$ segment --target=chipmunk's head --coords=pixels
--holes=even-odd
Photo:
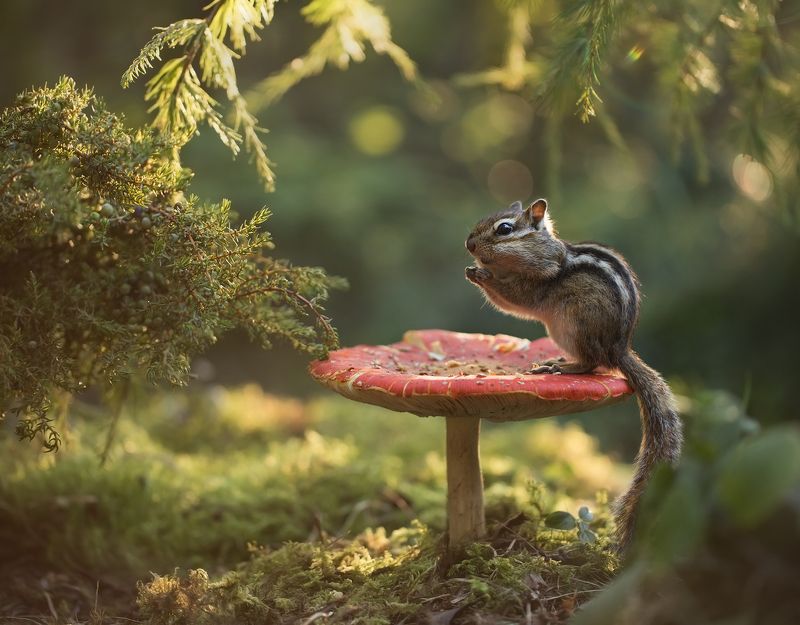
[[[538,199],[525,209],[520,201],[515,202],[508,208],[478,222],[465,242],[466,248],[476,260],[476,265],[487,268],[493,271],[524,271],[525,265],[538,265],[541,260],[560,260],[564,253],[564,246],[556,237],[554,227],[547,210],[548,205],[546,199]]]

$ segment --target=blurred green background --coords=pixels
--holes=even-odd
[[[407,329],[432,327],[533,337],[544,335],[542,327],[499,315],[462,276],[469,259],[462,243],[476,219],[514,200],[548,196],[561,235],[569,240],[599,240],[621,250],[639,274],[645,295],[635,347],[683,392],[702,387],[722,388],[748,400],[750,413],[763,422],[794,419],[793,386],[797,371],[800,249],[794,197],[788,209],[774,201],[771,181],[758,166],[744,162],[730,142],[714,139],[709,145],[709,181],[700,183],[691,154],[671,155],[665,103],[656,94],[647,48],[617,66],[603,84],[604,104],[617,120],[624,145],[612,143],[598,120],[584,126],[575,116],[564,118],[558,155],[544,118],[535,111],[531,97],[491,88],[465,89],[454,84],[452,76],[499,64],[506,38],[505,21],[493,3],[483,1],[381,2],[392,23],[394,40],[408,51],[439,98],[435,100],[402,79],[390,61],[374,54],[344,73],[334,68],[304,82],[258,117],[271,133],[266,137],[270,156],[277,164],[277,192],[266,195],[244,155],[236,161],[207,128],[184,151],[184,163],[195,170],[193,191],[209,201],[227,197],[242,217],[266,205],[275,212],[268,226],[278,245],[276,254],[299,264],[319,265],[350,280],[350,291],[335,294],[329,308],[344,344],[393,342]],[[118,84],[121,73],[151,35],[151,27],[201,15],[202,2],[187,0],[118,3],[13,0],[2,3],[0,104],[7,105],[18,91],[68,74],[90,86],[132,125],[148,123],[142,80],[125,92]],[[237,334],[226,336],[196,364],[201,381],[226,384],[254,381],[279,394],[305,396],[320,392],[306,376],[304,359],[283,347],[267,353]],[[292,3],[279,3],[276,19],[237,67],[243,89],[303,53],[319,34],[303,22]],[[585,424],[609,447],[627,454],[638,444],[637,409],[631,402]]]
[[[694,576],[673,586],[659,578],[642,597],[618,582],[607,600],[623,606],[622,594],[652,613],[652,586],[670,620],[719,623],[726,613],[738,622],[796,606],[797,497],[797,435],[794,427],[772,428],[727,453],[742,434],[755,430],[749,416],[765,424],[798,419],[793,394],[797,373],[800,254],[800,197],[785,196],[762,165],[745,157],[727,130],[736,97],[722,89],[700,113],[708,171],[689,148],[673,149],[672,113],[654,58],[634,24],[615,41],[600,88],[605,116],[583,125],[567,105],[558,132],[537,107],[533,87],[514,94],[495,87],[462,87],[454,77],[500,65],[508,35],[502,0],[383,0],[395,40],[417,63],[430,91],[405,82],[389,59],[372,53],[345,72],[330,68],[293,89],[278,103],[258,113],[278,176],[276,193],[267,195],[245,155],[235,160],[207,127],[183,149],[182,161],[196,173],[191,190],[209,202],[229,198],[242,218],[267,205],[278,255],[303,265],[319,265],[350,280],[350,291],[334,293],[328,309],[345,344],[397,342],[408,328],[429,328],[542,337],[544,328],[496,313],[462,274],[470,259],[462,243],[477,219],[513,201],[547,196],[561,235],[568,240],[598,240],[621,250],[639,274],[645,295],[635,346],[676,388],[687,427],[686,459],[672,484],[661,474],[648,506],[663,501],[652,553],[690,561]],[[308,379],[305,359],[283,345],[268,352],[233,332],[196,360],[192,392],[132,388],[117,423],[92,390],[71,405],[61,396],[55,412],[66,443],[56,455],[15,439],[8,427],[0,447],[7,468],[0,473],[0,609],[31,622],[127,622],[135,615],[136,583],[155,573],[201,566],[220,579],[233,573],[252,586],[270,562],[284,577],[295,540],[310,548],[332,536],[354,539],[421,520],[438,537],[445,526],[444,427],[439,419],[416,419],[334,397]],[[603,558],[586,569],[608,575],[607,501],[624,487],[640,436],[637,406],[632,401],[583,416],[513,424],[487,424],[481,439],[489,522],[505,522],[526,509],[534,539],[548,511],[588,505],[597,513]],[[118,2],[0,1],[0,107],[9,104],[18,91],[69,75],[90,86],[133,126],[149,123],[142,79],[125,91],[119,77],[158,26],[204,14],[201,0]],[[298,13],[301,3],[280,2],[272,23],[236,66],[242,91],[305,52],[319,35]],[[702,28],[691,20],[717,6],[663,2],[647,26],[659,37],[674,37],[677,51]],[[800,27],[799,3],[783,1],[776,13],[776,26],[792,49],[795,74]],[[535,55],[557,40],[548,30],[559,2],[540,0],[534,13]],[[773,515],[768,524],[729,526],[737,510],[742,518]],[[509,548],[490,559],[504,566],[519,555]],[[726,56],[716,74],[726,79],[737,68]],[[725,608],[704,621],[696,614],[700,606]],[[796,129],[785,127],[785,136],[769,137],[781,149]],[[509,607],[508,585],[503,577],[497,596]],[[394,578],[411,603],[400,567]],[[249,541],[277,551],[253,553]],[[293,584],[306,600],[310,587]],[[677,37],[678,23],[694,26]]]

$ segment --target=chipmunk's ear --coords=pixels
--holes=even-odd
[[[525,210],[526,215],[531,224],[537,229],[541,229],[542,226],[547,227],[549,220],[545,218],[548,205],[546,200],[542,198],[535,201]]]
[[[509,207],[510,210],[516,211],[520,212],[523,211],[523,205],[521,201],[514,201]]]

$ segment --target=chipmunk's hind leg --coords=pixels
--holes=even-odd
[[[534,363],[532,368],[528,373],[535,374],[542,374],[546,373],[555,374],[579,374],[590,373],[595,369],[595,365],[590,365],[578,362],[564,362],[565,358],[559,358],[546,361],[542,363]]]
[[[546,366],[559,365],[567,362],[566,357],[562,356],[558,356],[560,357],[548,359],[540,362],[534,363],[534,366]]]

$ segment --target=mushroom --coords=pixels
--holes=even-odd
[[[311,362],[309,372],[317,381],[350,399],[420,416],[445,416],[446,422],[448,554],[455,559],[466,545],[485,535],[483,484],[479,456],[480,418],[496,421],[516,421],[585,411],[624,400],[633,390],[619,373],[606,372],[578,375],[529,374],[532,363],[562,357],[563,353],[548,337],[532,341],[509,336],[460,333],[440,330],[407,331],[401,342],[383,346],[360,345],[331,352],[328,359]]]

